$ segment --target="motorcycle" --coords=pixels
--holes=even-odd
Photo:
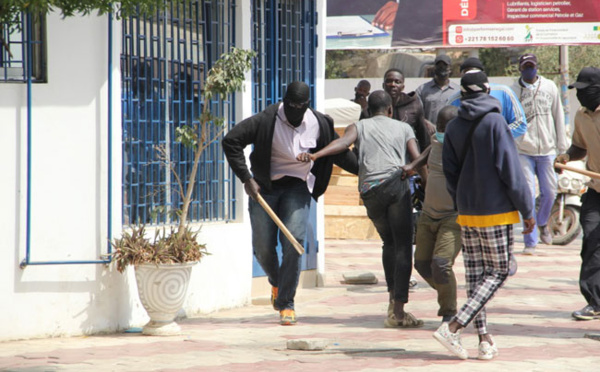
[[[579,220],[581,205],[581,196],[586,192],[587,188],[586,184],[590,178],[575,172],[564,170],[558,177],[558,183],[557,196],[553,206],[551,212],[547,225],[553,237],[552,245],[567,245],[577,238],[580,234],[582,229]],[[575,161],[568,164],[570,166],[585,170],[585,163],[582,161]]]

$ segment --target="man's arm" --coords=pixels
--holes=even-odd
[[[565,164],[570,161],[580,160],[584,158],[587,154],[587,150],[576,146],[572,144],[566,152],[567,153],[559,154],[554,162]],[[560,172],[561,170],[556,169]]]
[[[443,145],[442,158],[442,164],[444,175],[446,179],[446,187],[454,202],[456,209],[456,192],[460,170],[459,161],[454,147],[452,143],[451,139],[448,135],[448,128],[446,128]]]
[[[345,151],[356,141],[357,137],[357,132],[356,125],[352,124],[347,127],[343,136],[332,141],[327,146],[320,150],[315,153],[302,153],[297,156],[297,160],[305,162],[314,161],[325,156],[337,155]]]
[[[552,114],[554,119],[556,139],[556,144],[558,153],[564,153],[568,148],[568,142],[566,133],[566,129],[564,121],[564,112],[561,98],[559,94],[558,89],[555,84],[556,89],[554,89],[555,95],[552,105]],[[554,84],[551,80],[550,83]]]
[[[518,138],[527,132],[527,120],[522,106],[515,93],[510,87],[503,85],[494,85],[493,89],[496,89],[502,92],[503,97],[502,102],[502,113],[509,126],[513,138]]]
[[[419,158],[420,156],[418,145],[416,139],[412,138],[407,142],[407,151],[411,159],[415,159],[413,161]],[[421,166],[416,168],[416,169],[420,176],[424,186],[426,185],[428,173],[427,174],[427,169],[425,166]],[[431,147],[429,145],[428,149]],[[426,152],[427,150],[423,151]]]
[[[249,144],[254,143],[254,139],[255,137],[259,120],[257,114],[237,124],[230,130],[222,141],[222,146],[230,166],[236,175],[243,183],[252,178],[252,174],[250,172],[246,163],[246,158],[244,154],[244,148]]]
[[[517,210],[521,213],[524,219],[530,222],[534,220],[534,204],[530,189],[527,185],[527,179],[523,171],[516,145],[514,140],[507,130],[504,123],[493,126],[495,166],[500,178],[504,184],[508,196]]]
[[[422,180],[424,188],[427,182],[428,172],[426,166],[431,149],[431,144],[427,148],[409,163],[403,166],[402,168],[406,174],[410,175],[416,172],[420,173]],[[425,173],[425,176],[422,175]]]

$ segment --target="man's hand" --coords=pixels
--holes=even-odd
[[[393,29],[397,10],[398,8],[398,3],[395,1],[388,1],[385,5],[381,7],[374,17],[372,24],[375,26],[387,31]]]
[[[555,160],[555,163],[559,163],[564,164],[568,163],[570,160],[570,155],[566,153],[564,153],[558,155]],[[558,168],[554,168],[556,173],[561,174],[562,174],[562,169]]]
[[[244,185],[245,192],[254,200],[257,200],[258,194],[260,194],[260,187],[253,178],[251,178],[245,182]]]
[[[415,174],[416,173],[414,169],[413,168],[412,164],[409,163],[401,167],[402,171],[401,175],[401,179],[403,180]]]
[[[301,153],[295,158],[299,161],[304,162],[309,162],[314,160],[314,158],[313,154],[308,153],[304,152],[305,153]]]
[[[354,101],[356,103],[360,105],[362,110],[366,109],[368,106],[368,102],[365,96],[361,95],[356,95]]]
[[[534,218],[533,217],[525,220],[524,221],[525,226],[523,231],[522,234],[528,234],[532,232],[534,228],[536,223]]]
[[[434,134],[435,134],[436,130],[436,126],[432,123],[429,120],[425,119],[426,127],[427,131],[430,136]]]

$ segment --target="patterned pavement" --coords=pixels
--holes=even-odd
[[[463,334],[463,344],[469,350],[470,360],[462,361],[453,356],[432,338],[432,334],[439,324],[435,294],[415,272],[419,285],[411,294],[407,309],[426,322],[423,328],[406,330],[383,328],[387,304],[387,296],[380,259],[380,243],[376,241],[346,240],[326,240],[326,276],[324,288],[302,289],[297,296],[298,325],[291,327],[278,326],[278,315],[268,304],[268,299],[247,307],[225,310],[199,317],[179,320],[183,332],[181,336],[151,337],[130,333],[67,338],[25,340],[0,343],[0,371],[44,372],[49,371],[288,371],[454,371],[582,371],[600,371],[600,342],[592,337],[600,333],[600,321],[573,321],[569,313],[585,305],[578,288],[580,238],[567,246],[539,246],[536,256],[519,255],[523,248],[522,240],[518,236],[515,250],[519,264],[518,274],[510,278],[488,306],[488,320],[500,353],[493,361],[477,361],[477,337],[470,325]],[[372,285],[348,285],[343,282],[343,273],[369,271],[378,277],[380,283]],[[287,349],[287,340],[304,340],[328,344],[324,350],[306,351]],[[463,265],[460,257],[455,266],[459,284],[459,306],[465,298]]]

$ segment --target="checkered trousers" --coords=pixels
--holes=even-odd
[[[456,319],[461,325],[466,326],[474,319],[478,334],[488,334],[486,317],[485,306],[508,277],[509,261],[509,254],[512,250],[513,242],[513,225],[501,225],[489,227],[461,227],[462,248],[467,288],[468,299],[456,315]]]

